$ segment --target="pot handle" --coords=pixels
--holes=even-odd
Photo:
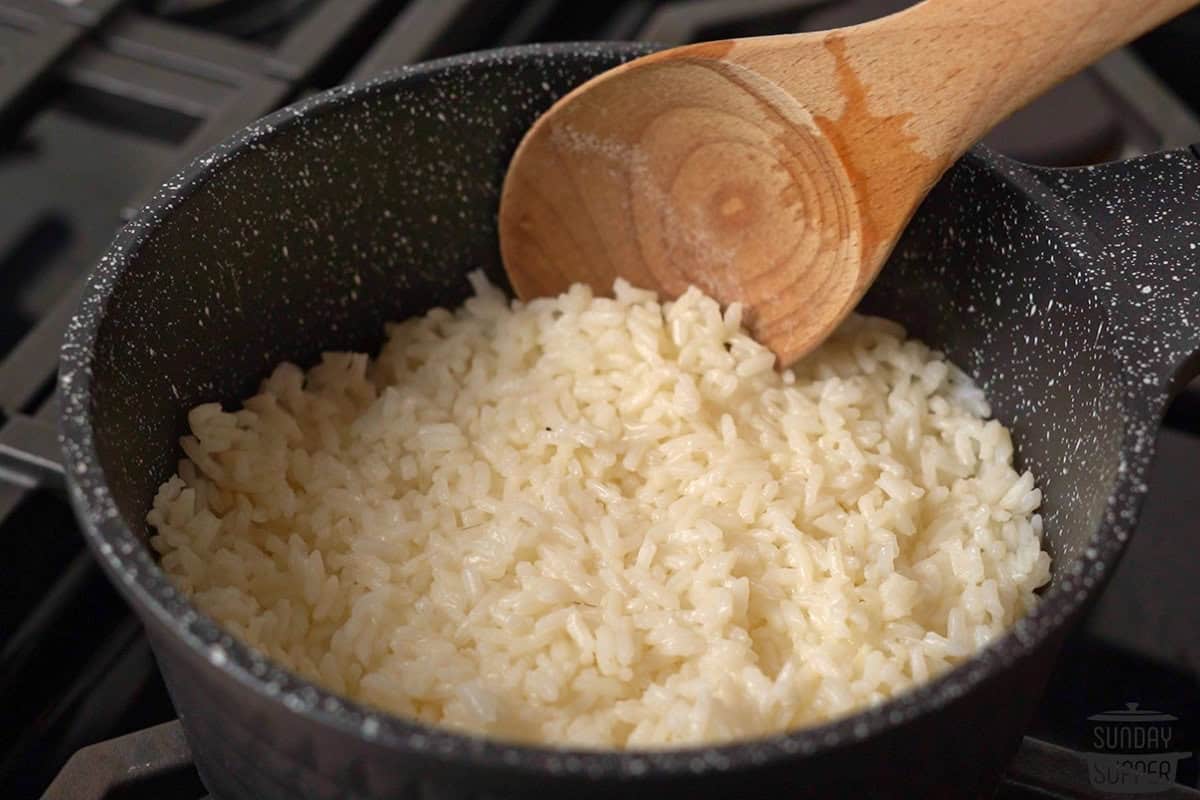
[[[1101,295],[1106,295],[1115,322],[1127,328],[1108,337],[1121,360],[1130,366],[1130,378],[1145,389],[1157,388],[1172,396],[1200,372],[1200,143],[1189,147],[1157,153],[1118,162],[1079,168],[1031,168],[1051,196],[1051,201],[1064,203],[1078,227],[1068,235],[1071,247],[1081,253],[1100,254],[1095,268],[1087,276]]]

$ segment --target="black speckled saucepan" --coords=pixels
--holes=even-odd
[[[971,795],[995,781],[1018,743],[1065,633],[1101,589],[1134,526],[1161,413],[1173,387],[1193,369],[1200,346],[1200,159],[1186,149],[1088,169],[1033,169],[977,148],[954,167],[928,197],[863,307],[899,321],[965,368],[984,388],[999,419],[1012,429],[1021,466],[1039,475],[1053,578],[1036,609],[1008,634],[948,674],[875,708],[816,728],[721,747],[618,753],[513,746],[446,732],[360,706],[292,675],[234,640],[172,587],[147,546],[145,516],[157,486],[174,471],[188,408],[206,401],[238,402],[282,359],[311,363],[323,349],[372,349],[381,342],[384,322],[459,303],[469,291],[464,274],[477,265],[503,283],[494,217],[509,154],[537,115],[568,89],[646,48],[617,44],[534,46],[445,59],[318,95],[262,120],[188,166],[124,229],[94,273],[64,344],[60,377],[63,441],[72,498],[97,557],[143,619],[203,778],[217,800],[293,798],[478,798],[607,795],[654,797],[943,796],[948,785]]]

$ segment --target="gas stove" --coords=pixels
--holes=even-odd
[[[872,18],[907,5],[896,0],[628,0],[585,4],[553,0],[0,0],[0,493],[0,764],[0,798],[200,800],[205,795],[140,626],[87,553],[62,491],[53,379],[61,334],[76,305],[82,280],[120,225],[161,182],[194,156],[253,119],[313,91],[417,61],[474,49],[538,41],[635,38],[669,44],[725,37],[828,28]],[[1174,786],[1158,796],[1192,796],[1200,748],[1200,633],[1193,612],[1200,562],[1192,554],[1200,527],[1189,485],[1200,472],[1200,389],[1183,392],[1167,416],[1140,530],[1105,594],[1071,641],[998,797],[1108,796],[1095,783],[1104,726],[1134,725],[1152,709],[1174,727]],[[1001,125],[987,140],[996,150],[1048,166],[1091,163],[1200,142],[1200,101],[1190,57],[1200,45],[1200,14],[1193,12],[1074,78]],[[1125,774],[1120,785],[1127,793],[1147,789]]]

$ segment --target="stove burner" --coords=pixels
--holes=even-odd
[[[211,30],[240,38],[254,38],[274,31],[302,16],[306,6],[312,6],[312,0],[147,0],[144,4],[151,13],[163,18]]]

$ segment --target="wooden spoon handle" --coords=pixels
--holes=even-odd
[[[811,140],[814,127],[833,155],[804,162],[804,170],[828,176],[823,165],[835,161],[844,169],[846,184],[840,191],[854,195],[859,219],[837,228],[843,239],[857,228],[862,254],[853,290],[840,301],[845,307],[854,302],[869,285],[916,207],[949,165],[1000,121],[1050,87],[1103,55],[1195,4],[1198,0],[928,0],[904,11],[857,26],[819,33],[751,38],[679,48],[664,57],[724,62],[739,85],[763,105],[788,106],[777,98],[790,97],[795,107],[792,143]],[[822,145],[814,144],[806,151],[819,152]]]
[[[1197,0],[928,0],[903,12],[862,25],[862,36],[853,38],[847,57],[853,66],[880,57],[899,64],[894,47],[904,52],[909,68],[889,74],[894,85],[871,85],[868,93],[912,98],[913,117],[908,132],[925,139],[930,150],[939,150],[949,164],[1000,121],[1053,86],[1113,50],[1196,4]],[[889,73],[871,70],[873,77]]]
[[[788,138],[797,153],[819,153],[828,144],[827,157],[804,160],[800,171],[829,176],[827,163],[840,162],[848,185],[839,191],[853,193],[860,220],[839,228],[844,238],[856,225],[861,236],[861,268],[845,303],[852,303],[873,278],[915,208],[946,168],[1000,121],[1062,79],[1198,2],[1194,0],[927,0],[904,11],[863,24],[826,32],[760,37],[695,45],[668,51],[657,58],[722,64],[732,82],[761,108],[773,107],[791,122]],[[740,113],[752,126],[765,127],[766,116]],[[733,108],[733,98],[726,95],[719,102]]]

